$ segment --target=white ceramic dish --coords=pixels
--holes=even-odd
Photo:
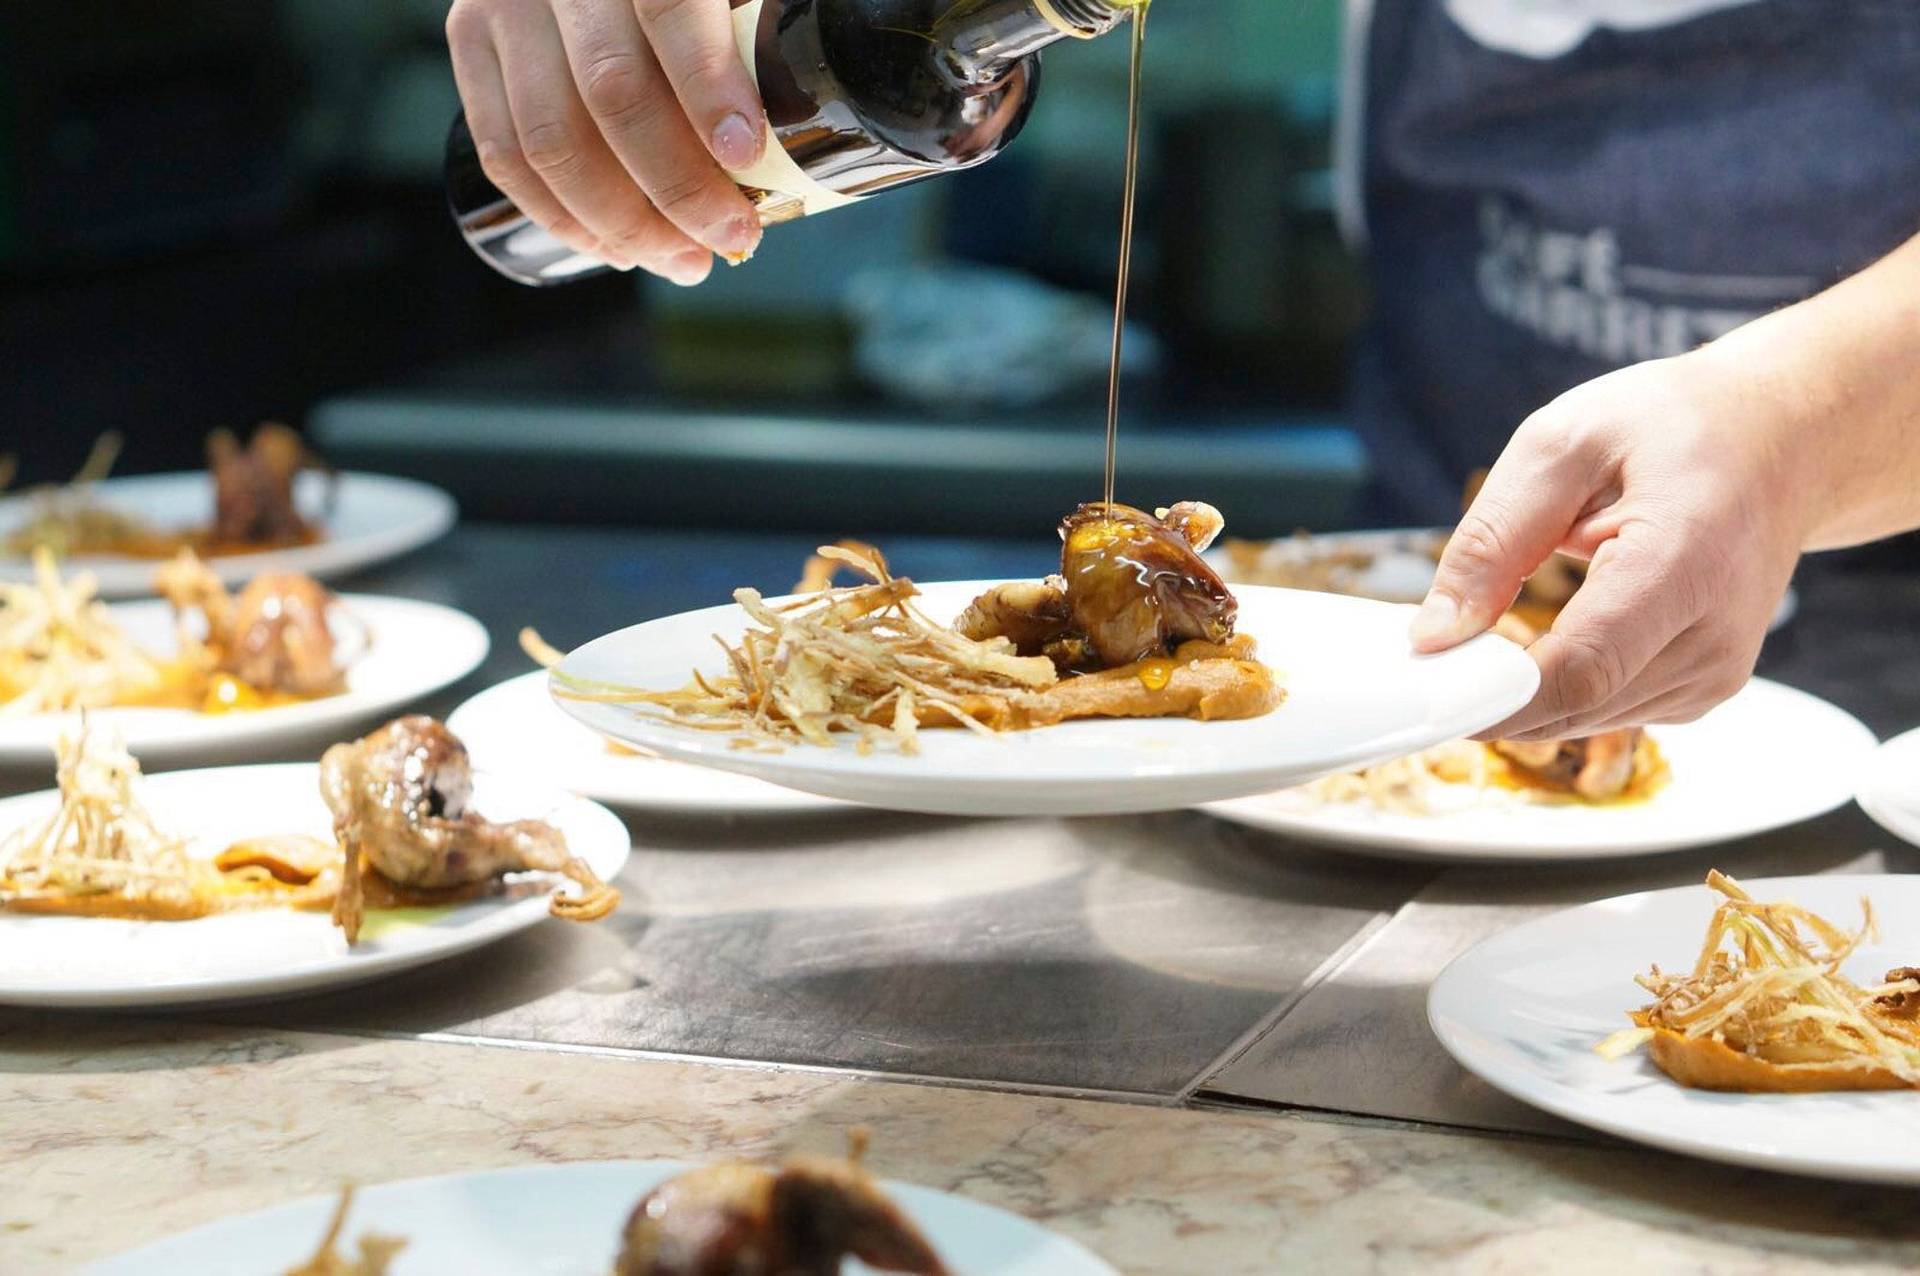
[[[847,804],[737,774],[648,755],[617,751],[607,738],[577,722],[553,702],[545,671],[534,671],[491,687],[461,705],[448,719],[448,727],[467,744],[478,766],[540,780],[621,809],[703,816],[795,814],[845,809]]]
[[[394,1276],[456,1272],[468,1276],[604,1276],[616,1257],[621,1229],[637,1201],[656,1184],[693,1166],[667,1161],[593,1162],[493,1170],[380,1184],[359,1191],[347,1222],[348,1239],[369,1231],[405,1237],[408,1243],[393,1265]],[[956,1276],[1117,1276],[1115,1269],[1077,1243],[999,1208],[924,1187],[888,1182],[883,1187],[926,1236]],[[319,1196],[213,1223],[87,1267],[88,1276],[246,1276],[284,1271],[309,1257],[335,1207],[335,1197]],[[849,1262],[849,1272],[870,1270]]]
[[[1088,721],[988,738],[960,730],[924,732],[918,757],[878,750],[861,757],[849,739],[831,748],[795,746],[776,753],[732,748],[729,736],[678,726],[626,707],[561,699],[562,708],[597,732],[654,752],[827,796],[893,809],[956,815],[1091,815],[1165,810],[1285,787],[1331,772],[1398,756],[1491,725],[1527,702],[1537,685],[1537,669],[1523,651],[1501,638],[1485,636],[1439,656],[1415,657],[1407,644],[1411,608],[1333,595],[1244,587],[1238,592],[1240,631],[1258,638],[1260,658],[1273,667],[1289,692],[1285,705],[1261,719],[1225,722],[1156,719]],[[660,619],[604,636],[570,653],[561,670],[584,679],[660,689],[682,686],[696,667],[711,676],[721,672],[714,634],[736,639],[749,622],[737,605]],[[994,581],[923,585],[919,606],[936,620],[950,620]]]
[[[1882,745],[1866,768],[1864,779],[1857,792],[1857,800],[1869,816],[1883,828],[1910,844],[1920,845],[1920,729],[1914,729],[1895,737]]]
[[[435,604],[371,595],[344,595],[345,616],[335,614],[334,628],[343,653],[358,652],[347,670],[347,689],[342,694],[262,709],[212,715],[177,708],[112,708],[89,711],[89,721],[118,730],[136,757],[147,767],[234,758],[240,751],[304,743],[372,721],[464,677],[485,658],[489,644],[485,628],[464,613]],[[0,767],[50,767],[55,738],[75,725],[77,714],[0,715]],[[113,614],[132,639],[151,653],[163,656],[176,648],[170,609],[158,599],[112,604]]]
[[[369,914],[369,925],[351,951],[326,913],[268,909],[175,923],[0,913],[0,1003],[60,1007],[157,1007],[207,1002],[263,999],[358,983],[461,953],[538,924],[549,915],[545,894],[512,900],[487,900],[439,909]],[[177,772],[142,778],[140,793],[159,827],[193,837],[193,854],[211,856],[241,838],[277,833],[332,837],[331,819],[319,795],[317,764],[290,764]],[[560,827],[572,849],[608,881],[620,871],[630,850],[627,829],[610,811],[564,792],[484,772],[476,773],[473,808],[491,819],[544,818]],[[0,801],[0,831],[11,831],[52,811],[58,796],[50,791]]]
[[[1440,785],[1431,815],[1384,811],[1365,801],[1327,803],[1297,789],[1204,807],[1221,818],[1308,841],[1398,858],[1464,861],[1513,861],[1606,859],[1685,849],[1739,838],[1820,815],[1845,803],[1876,746],[1872,732],[1846,712],[1814,696],[1757,678],[1743,691],[1695,723],[1651,728],[1671,770],[1671,781],[1647,799],[1619,805],[1548,804],[1503,791],[1484,792],[1467,785]],[[1920,764],[1916,764],[1915,802],[1920,806]]]
[[[1691,1090],[1674,1083],[1640,1053],[1610,1062],[1594,1052],[1595,1043],[1628,1024],[1626,1014],[1649,999],[1632,979],[1654,962],[1668,969],[1691,967],[1719,896],[1703,885],[1618,897],[1542,917],[1491,937],[1458,958],[1435,981],[1428,999],[1429,1022],[1442,1044],[1465,1067],[1510,1096],[1567,1120],[1652,1146],[1745,1166],[1866,1182],[1920,1185],[1920,1094],[1911,1091],[1754,1095]],[[1867,945],[1847,963],[1845,971],[1858,982],[1877,982],[1888,968],[1913,962],[1912,936],[1920,926],[1920,877],[1833,875],[1742,882],[1757,900],[1791,900],[1847,928],[1859,923],[1861,895],[1871,896],[1886,942]]]
[[[296,502],[304,516],[321,521],[327,535],[315,544],[209,559],[208,566],[227,584],[238,585],[264,571],[297,571],[325,579],[392,559],[437,539],[454,525],[457,512],[453,499],[441,489],[417,481],[358,472],[340,474],[330,507],[327,503],[327,480],[319,474],[303,473],[296,481]],[[96,504],[135,518],[160,531],[206,525],[213,515],[213,484],[205,471],[104,479],[93,487]],[[156,561],[117,555],[80,555],[67,560],[66,571],[89,570],[96,576],[102,598],[151,596]],[[0,496],[0,538],[16,529],[35,512],[33,492]],[[0,580],[31,581],[33,568],[30,558],[0,554]]]

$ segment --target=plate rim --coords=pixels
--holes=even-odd
[[[586,1159],[500,1165],[427,1174],[356,1185],[356,1207],[367,1195],[386,1189],[421,1189],[458,1184],[482,1177],[507,1180],[618,1172],[659,1175],[662,1179],[721,1162],[718,1157],[700,1160],[674,1158]],[[935,1199],[992,1215],[1003,1223],[1037,1236],[1086,1264],[1089,1276],[1119,1276],[1119,1270],[1081,1241],[1011,1209],[959,1193],[899,1179],[880,1178],[880,1187],[904,1206],[917,1225],[925,1226],[914,1203]],[[322,1224],[339,1199],[339,1192],[315,1192],[181,1229],[92,1260],[80,1270],[83,1276],[121,1270],[156,1249],[207,1239],[227,1225],[257,1216],[306,1211],[315,1213]],[[605,1243],[609,1251],[618,1237],[620,1219],[609,1220]]]
[[[1724,1164],[1854,1182],[1920,1186],[1920,1149],[1905,1166],[1851,1164],[1826,1156],[1783,1153],[1758,1145],[1730,1145],[1584,1110],[1568,1096],[1580,1093],[1561,1082],[1544,1081],[1545,1092],[1527,1086],[1522,1078],[1498,1063],[1479,1062],[1468,1040],[1471,1035],[1447,1022],[1441,1000],[1453,997],[1452,985],[1466,979],[1458,970],[1485,949],[1524,930],[1547,929],[1573,913],[1627,907],[1654,897],[1706,890],[1703,882],[1620,894],[1573,905],[1515,923],[1481,939],[1448,962],[1430,983],[1424,1009],[1430,1032],[1460,1068],[1510,1098],[1560,1119],[1631,1142]],[[1895,873],[1796,874],[1740,881],[1745,888],[1766,893],[1794,893],[1802,882],[1834,887],[1914,876]],[[1920,1101],[1920,1091],[1908,1095]],[[1908,1092],[1886,1091],[1890,1096]]]
[[[1679,853],[1753,837],[1825,816],[1857,799],[1855,794],[1840,788],[1829,805],[1784,819],[1771,818],[1707,836],[1687,835],[1656,838],[1616,846],[1553,847],[1533,842],[1467,849],[1457,836],[1440,846],[1417,839],[1400,830],[1385,830],[1385,838],[1362,826],[1318,824],[1281,817],[1269,823],[1245,813],[1244,808],[1275,795],[1265,794],[1204,804],[1192,808],[1240,826],[1275,836],[1293,838],[1307,845],[1403,862],[1515,865],[1606,862]],[[1804,689],[1755,675],[1732,700],[1758,686],[1766,696],[1780,695],[1810,701],[1836,717],[1835,727],[1855,728],[1862,759],[1873,757],[1881,747],[1876,734],[1849,710]]]
[[[1894,804],[1889,791],[1889,782],[1896,762],[1905,760],[1908,753],[1920,754],[1920,726],[1901,732],[1879,744],[1853,799],[1879,828],[1910,845],[1920,846],[1920,815],[1909,817],[1890,813]]]
[[[467,927],[449,934],[455,941],[426,952],[411,950],[339,955],[300,963],[262,978],[237,976],[143,985],[114,984],[83,987],[22,988],[7,984],[0,975],[0,1005],[77,1009],[153,1009],[247,1001],[279,1000],[317,990],[347,987],[432,964],[505,939],[544,922],[549,915],[529,909],[509,925],[501,920],[515,905],[530,904],[545,896],[513,901],[476,919],[480,934]],[[483,777],[556,799],[553,805],[577,805],[580,819],[601,824],[603,833],[618,829],[623,848],[606,877],[610,883],[626,866],[632,855],[632,838],[619,816],[596,801],[547,785],[476,769],[476,789]],[[220,775],[237,784],[250,775],[309,773],[309,783],[317,791],[319,762],[262,763],[177,770],[141,776],[145,784],[208,783]],[[0,813],[14,805],[46,800],[58,790],[45,788],[0,799]],[[0,910],[0,926],[32,925],[35,921],[68,919],[13,915]],[[146,925],[191,926],[191,922],[150,922]]]

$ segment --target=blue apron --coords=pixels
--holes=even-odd
[[[1583,24],[1577,39],[1501,38],[1486,15],[1525,10],[1531,0],[1375,0],[1365,44],[1359,177],[1375,312],[1356,359],[1353,408],[1378,474],[1383,520],[1450,523],[1468,473],[1491,463],[1524,417],[1570,387],[1622,365],[1686,351],[1753,317],[1827,287],[1920,232],[1920,0],[1668,0],[1669,9],[1693,14],[1658,26]],[[1625,0],[1584,0],[1596,12],[1633,9]],[[1564,17],[1577,3],[1542,4]]]

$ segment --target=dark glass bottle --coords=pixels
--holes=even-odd
[[[1090,38],[1109,32],[1127,16],[1135,0],[731,0],[743,54],[756,74],[775,144],[755,169],[732,173],[768,225],[835,208],[885,190],[986,162],[1018,135],[1031,109],[1039,81],[1039,49],[1064,38]],[[463,116],[455,121],[446,150],[450,208],[468,244],[499,272],[523,284],[550,285],[588,276],[607,267],[566,247],[527,220],[484,176]]]

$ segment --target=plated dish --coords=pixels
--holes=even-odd
[[[364,595],[336,596],[302,573],[269,573],[253,578],[235,594],[191,554],[147,569],[167,599],[106,605],[94,598],[90,572],[60,578],[43,552],[32,583],[0,585],[0,766],[42,767],[76,710],[87,710],[95,724],[118,733],[149,765],[234,754],[243,749],[295,742],[372,718],[463,677],[486,656],[485,629],[465,614],[438,605]]]
[[[896,809],[955,814],[1088,814],[1167,809],[1267,789],[1424,747],[1498,719],[1530,697],[1538,674],[1519,648],[1491,636],[1435,658],[1414,659],[1406,641],[1407,610],[1350,598],[1272,590],[1229,591],[1197,556],[1219,519],[1196,504],[1156,514],[1085,508],[1063,527],[1063,572],[1052,581],[915,585],[868,561],[869,585],[775,601],[744,590],[737,604],[638,625],[575,650],[552,675],[560,706],[595,731],[643,749],[820,794]]]
[[[669,1272],[743,1273],[767,1268],[640,1265],[632,1246],[637,1203],[652,1200],[667,1219],[691,1220],[749,1190],[748,1220],[766,1218],[772,1210],[820,1219],[833,1207],[849,1201],[856,1207],[830,1220],[824,1238],[862,1236],[878,1259],[857,1270],[880,1272],[943,1272],[958,1276],[1114,1276],[1115,1270],[1075,1242],[998,1208],[923,1187],[892,1182],[874,1183],[856,1166],[834,1161],[800,1160],[778,1167],[699,1165],[666,1161],[592,1162],[486,1171],[376,1185],[356,1192],[341,1227],[339,1259],[356,1260],[362,1235],[405,1242],[392,1269],[517,1276],[531,1271],[632,1276]],[[323,1196],[226,1219],[88,1266],[89,1276],[200,1276],[210,1270],[330,1276],[374,1276],[382,1269],[302,1266],[339,1211],[339,1197]],[[937,1266],[919,1262],[907,1237],[933,1253]],[[794,1273],[837,1273],[839,1261],[829,1266],[793,1266]],[[900,1248],[879,1250],[881,1238],[892,1239]],[[376,1256],[391,1248],[375,1240]],[[722,1212],[715,1223],[739,1219]]]
[[[330,749],[320,764],[221,769],[147,777],[112,733],[87,725],[61,743],[58,789],[0,802],[0,1001],[61,1005],[165,1004],[263,995],[353,981],[469,948],[552,915],[595,920],[618,904],[618,892],[606,884],[626,857],[626,831],[610,813],[577,798],[473,773],[460,742],[430,718],[409,717]]]
[[[154,593],[154,567],[187,548],[197,553],[222,582],[235,586],[263,572],[286,571],[326,577],[385,561],[434,540],[452,526],[456,512],[451,498],[437,488],[408,480],[318,469],[297,435],[283,426],[262,426],[245,445],[223,431],[210,437],[208,471],[123,478],[104,477],[111,458],[99,452],[73,483],[0,496],[0,581],[29,582],[35,578],[34,550],[47,549],[69,570],[84,568],[94,573],[103,597],[133,597]]]
[[[1468,861],[1554,861],[1614,858],[1678,850],[1730,840],[1813,818],[1846,803],[1877,748],[1871,731],[1845,711],[1806,693],[1758,678],[1741,692],[1694,723],[1656,727],[1647,733],[1657,754],[1640,745],[1640,759],[1659,765],[1650,783],[1633,777],[1624,793],[1595,802],[1505,770],[1506,760],[1489,748],[1466,741],[1445,745],[1422,758],[1390,764],[1368,778],[1344,775],[1308,787],[1209,805],[1208,813],[1262,830],[1391,857]]]
[[[1444,1047],[1466,1068],[1515,1098],[1566,1119],[1653,1146],[1760,1168],[1874,1182],[1920,1184],[1920,1114],[1912,1089],[1733,1092],[1680,1083],[1621,1029],[1634,1025],[1694,1035],[1708,1046],[1682,1042],[1669,1060],[1688,1080],[1734,1084],[1739,1091],[1782,1090],[1781,1075],[1831,1083],[1833,1069],[1873,1079],[1874,1058],[1914,1058],[1903,1014],[1911,980],[1899,975],[1913,963],[1912,919],[1920,915],[1920,879],[1908,876],[1831,875],[1701,885],[1620,897],[1540,917],[1485,940],[1447,967],[1429,992],[1429,1021]],[[1890,998],[1887,1012],[1866,1012],[1895,1040],[1893,1054],[1866,1056],[1843,1040],[1859,1030],[1863,1004]],[[1864,898],[1886,931],[1855,936]],[[1727,1054],[1766,1066],[1725,1065]]]

